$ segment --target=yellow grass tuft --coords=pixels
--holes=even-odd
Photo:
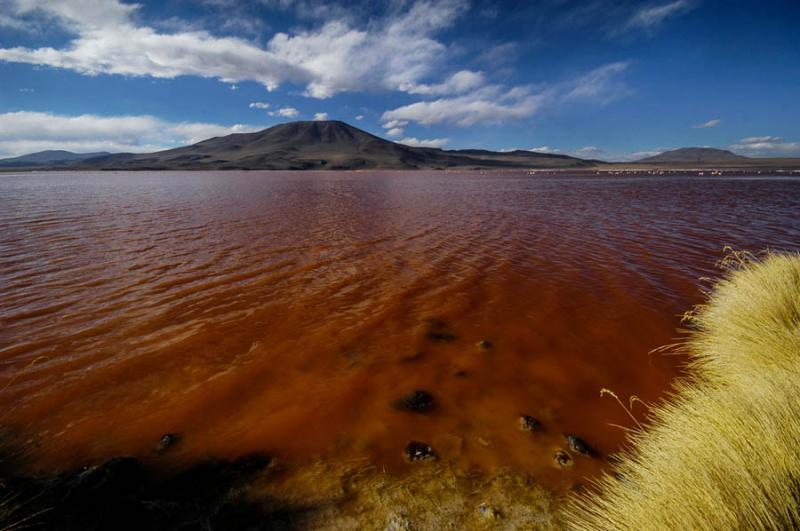
[[[800,256],[792,254],[768,254],[761,259],[734,252],[723,262],[730,272],[713,287],[708,302],[687,316],[693,332],[684,346],[690,358],[687,377],[678,382],[674,393],[665,403],[650,410],[650,427],[630,433],[632,449],[624,453],[613,475],[608,475],[598,482],[599,491],[574,500],[567,512],[567,528],[596,530],[689,529],[787,529],[800,527]]]

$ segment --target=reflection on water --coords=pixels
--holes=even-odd
[[[0,176],[0,421],[30,441],[38,467],[55,468],[127,453],[148,458],[162,433],[175,432],[184,435],[168,459],[179,463],[210,456],[232,457],[257,449],[290,460],[322,455],[332,458],[369,458],[390,470],[402,467],[402,449],[409,440],[427,441],[444,459],[486,471],[514,464],[546,481],[559,475],[550,458],[566,432],[579,435],[606,454],[619,446],[624,433],[608,423],[630,424],[616,402],[599,396],[600,387],[652,401],[664,394],[679,360],[647,352],[676,338],[679,314],[700,300],[697,278],[712,273],[724,247],[797,249],[800,238],[800,181],[787,179],[625,179],[429,173],[173,173],[34,174]],[[393,407],[392,401],[417,389],[430,391],[435,405],[426,413],[412,413]],[[518,416],[524,413],[539,419],[546,430],[539,435],[519,431]],[[577,459],[572,475],[593,471],[588,459]]]

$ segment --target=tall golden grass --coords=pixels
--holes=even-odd
[[[668,400],[651,411],[649,428],[632,432],[631,449],[623,453],[613,475],[607,475],[598,482],[599,492],[584,495],[573,502],[565,515],[568,529],[613,530],[673,529],[677,530],[790,529],[800,527],[800,256],[792,254],[768,254],[758,259],[738,252],[727,258],[728,273],[711,290],[708,302],[686,316],[693,331],[683,346],[691,359],[687,373]]]

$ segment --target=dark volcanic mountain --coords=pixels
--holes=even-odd
[[[98,157],[77,163],[74,167],[96,169],[356,169],[364,168],[391,169],[483,168],[564,168],[589,167],[593,163],[578,158],[521,151],[506,153],[478,150],[450,151],[440,149],[411,147],[386,140],[339,121],[303,121],[278,125],[255,133],[233,134],[206,140],[190,146],[147,154],[121,154]]]
[[[738,155],[726,150],[711,148],[682,148],[664,152],[657,155],[639,160],[638,162],[655,163],[713,163],[722,162],[726,163],[735,162],[742,162],[750,160],[748,157]]]
[[[28,167],[42,165],[55,165],[71,163],[101,156],[110,155],[106,152],[84,153],[77,153],[61,150],[48,150],[10,158],[0,159],[0,166],[5,167]]]

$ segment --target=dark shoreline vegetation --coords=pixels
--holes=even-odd
[[[558,154],[522,150],[494,151],[483,149],[448,150],[437,148],[412,147],[381,138],[341,121],[303,121],[280,124],[255,133],[239,133],[210,139],[188,146],[151,153],[96,153],[80,154],[61,151],[48,151],[0,160],[0,172],[35,170],[151,170],[487,170],[538,170],[592,172],[611,174],[618,171],[645,175],[676,171],[691,175],[703,170],[748,175],[764,172],[800,172],[800,158],[752,158],[713,148],[682,148],[630,163],[617,163]]]
[[[714,285],[707,302],[684,317],[692,331],[679,348],[689,352],[688,374],[677,381],[674,394],[650,410],[646,427],[630,433],[631,447],[607,459],[612,472],[592,487],[575,484],[570,492],[547,492],[532,478],[509,469],[489,476],[459,472],[436,460],[427,444],[412,441],[406,451],[410,465],[405,473],[391,476],[362,463],[339,466],[319,461],[289,468],[262,454],[250,454],[231,461],[209,460],[179,471],[168,472],[128,456],[52,476],[36,477],[14,473],[14,465],[23,463],[6,443],[0,487],[0,530],[9,531],[30,526],[64,530],[146,529],[279,529],[312,528],[324,524],[360,529],[475,528],[504,527],[542,529],[640,529],[648,527],[678,529],[788,528],[800,525],[797,480],[800,459],[792,420],[800,416],[795,402],[800,308],[800,256],[771,253],[758,258],[745,253],[731,253],[723,262],[729,273]],[[568,466],[573,458],[603,458],[583,439],[569,434],[553,457],[557,465]],[[411,414],[423,414],[435,406],[435,398],[425,390],[415,390],[392,405]],[[179,434],[166,434],[153,450],[156,455],[166,453],[181,440]],[[544,429],[538,420],[522,414],[518,430],[534,433]],[[438,334],[444,325],[437,322],[430,326]],[[477,346],[491,348],[487,340]]]

